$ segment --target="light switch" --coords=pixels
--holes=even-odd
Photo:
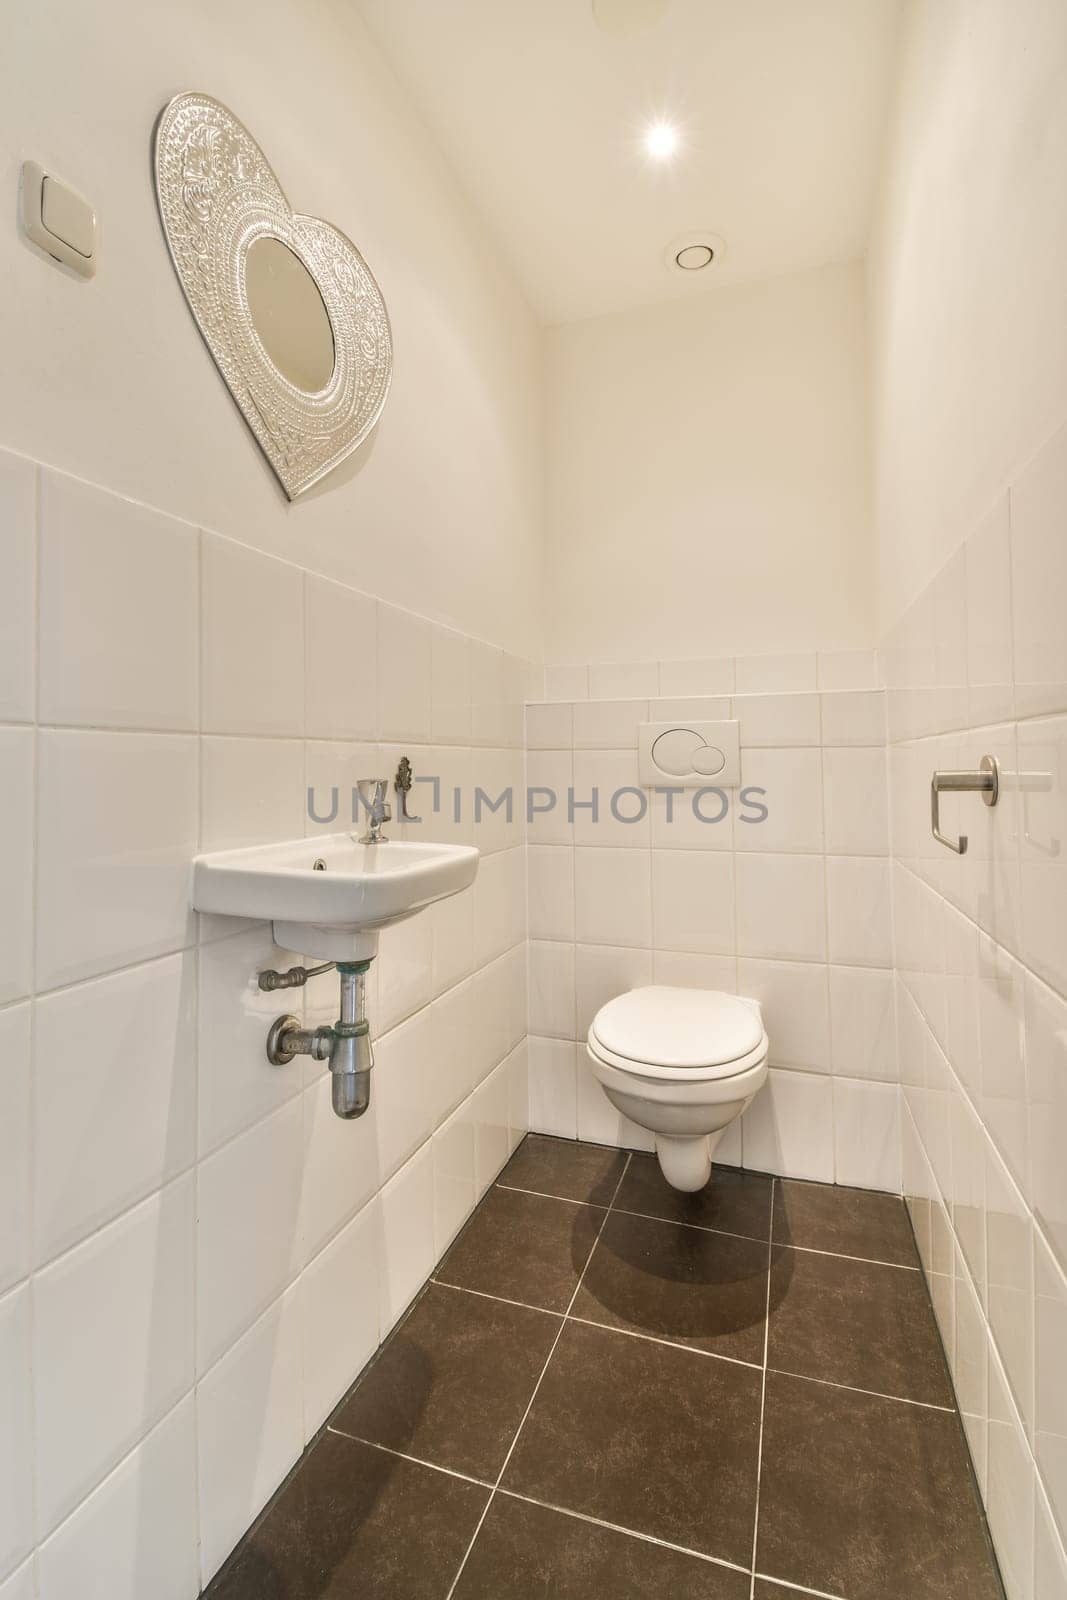
[[[21,176],[21,214],[23,226],[28,237],[57,260],[86,277],[94,275],[99,247],[98,223],[94,209],[69,186],[34,162],[24,162]]]

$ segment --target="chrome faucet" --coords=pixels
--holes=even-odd
[[[357,786],[362,804],[367,814],[369,821],[368,831],[360,836],[359,843],[364,844],[372,844],[388,842],[387,837],[381,831],[385,823],[392,819],[391,807],[385,798],[387,787],[387,780],[381,778],[357,779]]]

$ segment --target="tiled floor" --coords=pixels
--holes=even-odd
[[[997,1600],[1001,1595],[905,1207],[896,1198],[719,1169],[704,1194],[684,1197],[666,1187],[653,1158],[531,1135],[504,1170],[418,1300],[208,1592],[212,1600],[718,1600],[787,1600],[798,1592],[854,1600]]]

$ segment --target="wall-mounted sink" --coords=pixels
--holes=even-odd
[[[365,844],[346,832],[275,844],[201,855],[194,859],[193,905],[199,911],[273,921],[276,942],[284,948],[324,960],[347,962],[366,960],[375,956],[380,929],[405,919],[434,902],[457,893],[474,881],[480,852],[472,846],[393,841]]]

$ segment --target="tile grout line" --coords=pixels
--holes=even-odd
[[[769,1328],[771,1285],[774,1245],[774,1205],[776,1180],[772,1179],[770,1202],[770,1220],[767,1250],[767,1281],[765,1303],[765,1322],[756,1473],[754,1519],[752,1539],[749,1600],[754,1600],[755,1595],[757,1543],[758,1539],[760,1491],[769,1351]]]
[[[604,1213],[590,1252],[579,1276],[574,1290],[534,1388],[491,1491],[445,1599],[452,1600],[462,1575],[508,1466],[567,1323],[567,1317],[574,1304],[610,1213],[610,1206]],[[612,1198],[616,1197],[631,1163],[633,1153],[628,1153]]]
[[[610,1209],[621,1215],[628,1215],[670,1226],[688,1228],[762,1244],[764,1237],[678,1219],[658,1216],[619,1206],[613,1202],[608,1209],[595,1201],[582,1201],[497,1181],[493,1187],[577,1206],[586,1206],[594,1210]],[[921,1264],[915,1265],[796,1244],[791,1241],[778,1240],[779,1248],[796,1250],[804,1253],[828,1256],[905,1271],[922,1272]],[[773,1184],[782,1180],[772,1175],[768,1180]],[[888,1191],[866,1191],[872,1193],[888,1193]]]

